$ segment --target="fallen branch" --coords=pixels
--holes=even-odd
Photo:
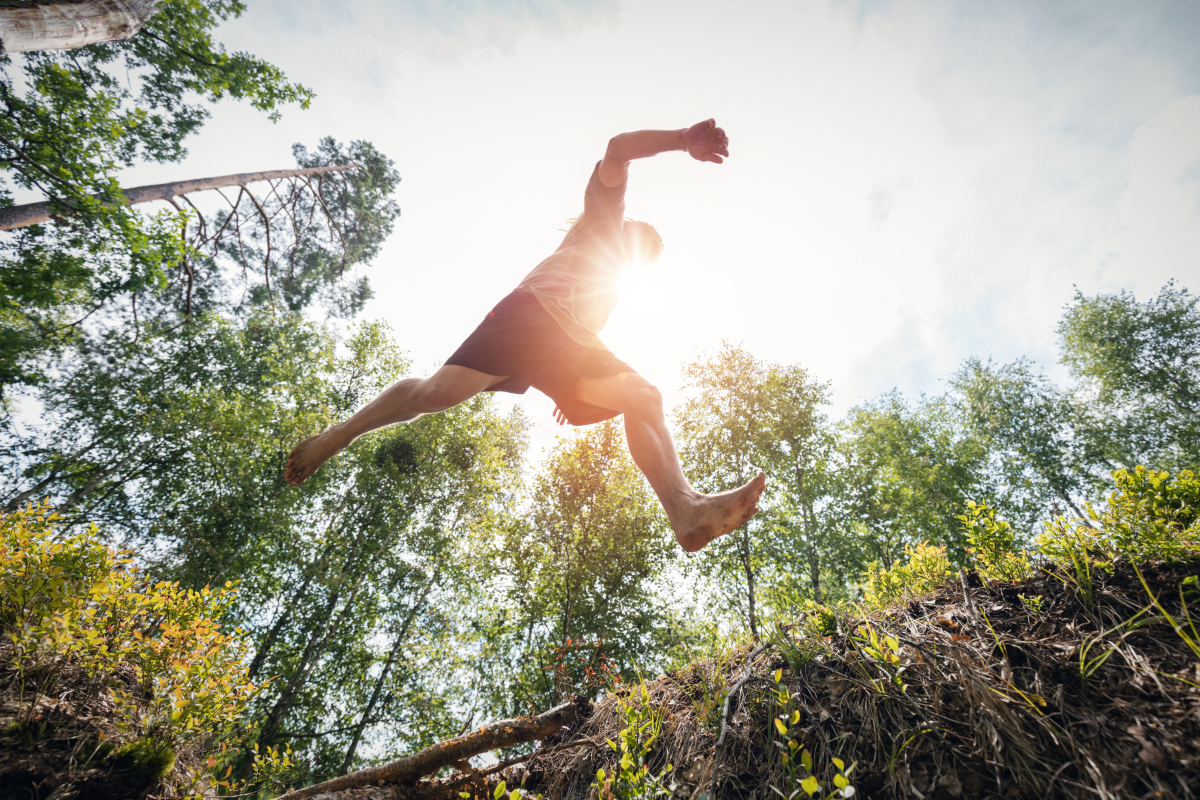
[[[247,173],[178,181],[167,183],[122,189],[123,199],[121,204],[130,205],[172,198],[195,192],[233,186],[244,186],[249,183],[315,175],[361,168],[360,164],[349,164]],[[0,230],[10,230],[48,221],[55,216],[54,207],[47,200],[0,209]]]
[[[568,702],[534,717],[526,717],[503,720],[487,725],[472,733],[439,743],[415,754],[385,765],[352,773],[318,784],[291,791],[280,796],[277,800],[303,800],[319,795],[372,785],[410,783],[435,772],[444,766],[454,764],[488,751],[542,739],[564,727],[574,724],[578,716],[578,705],[574,702]]]

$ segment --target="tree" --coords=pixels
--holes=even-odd
[[[913,408],[895,391],[851,411],[839,430],[838,505],[857,535],[862,567],[870,559],[889,564],[901,556],[905,547],[925,542],[946,546],[960,559],[967,543],[958,517],[968,500],[992,497],[994,490],[987,470],[989,451],[986,444],[970,432],[955,406],[945,398],[924,399]]]
[[[1097,460],[1109,468],[1132,468],[1138,464],[1173,471],[1200,467],[1200,299],[1170,282],[1160,290],[1158,296],[1142,304],[1129,292],[1088,297],[1078,292],[1058,325],[1063,360],[1078,385],[1073,393],[1079,414],[1079,437],[1095,452]]]
[[[236,192],[225,193],[218,187],[188,185],[165,199],[180,211],[179,232],[170,232],[187,246],[177,263],[161,268],[159,278],[152,286],[126,286],[127,296],[82,272],[73,291],[56,286],[39,263],[38,233],[16,239],[34,265],[10,262],[0,289],[0,297],[8,301],[0,310],[0,338],[6,345],[0,360],[0,389],[38,382],[46,367],[68,345],[85,340],[89,321],[109,330],[124,326],[132,339],[180,325],[204,312],[229,313],[267,306],[299,311],[319,300],[330,315],[353,316],[371,295],[367,278],[361,274],[389,233],[399,211],[391,195],[400,179],[391,162],[366,141],[342,145],[326,137],[313,152],[298,144],[292,150],[300,168],[281,176],[265,174],[257,187],[235,182]],[[213,191],[228,208],[205,216],[186,195],[205,189]],[[120,299],[127,302],[125,320],[111,311]],[[146,194],[166,195],[156,187],[146,187]],[[181,209],[175,196],[188,205]]]
[[[816,380],[801,366],[764,363],[742,348],[724,341],[722,348],[685,366],[685,378],[693,396],[675,411],[682,461],[691,480],[706,492],[717,492],[741,485],[761,467],[769,473],[767,487],[759,503],[760,513],[735,532],[706,546],[697,560],[697,570],[745,601],[736,604],[752,635],[758,637],[758,614],[764,593],[779,602],[785,594],[802,593],[821,600],[823,559],[835,553],[840,544],[825,516],[829,486],[828,465],[832,442],[830,426],[819,408],[828,402],[828,384]]]
[[[38,379],[42,372],[24,358],[77,327],[75,311],[94,309],[163,283],[167,269],[184,261],[187,252],[177,214],[142,215],[126,206],[115,178],[117,171],[141,161],[179,161],[186,153],[183,142],[203,124],[209,112],[193,98],[214,103],[226,96],[245,100],[277,120],[282,106],[295,101],[307,107],[313,92],[287,80],[279,69],[246,53],[230,54],[212,40],[212,30],[222,21],[240,15],[245,6],[237,0],[164,0],[133,39],[92,44],[65,51],[41,51],[0,57],[0,165],[5,169],[0,187],[0,207],[11,206],[14,188],[36,192],[50,202],[56,219],[50,226],[34,225],[0,243],[0,341],[3,345],[0,374],[4,384]]]
[[[30,2],[16,6],[0,6],[0,56],[15,52],[26,51],[71,49],[94,43],[129,39],[133,37],[150,16],[156,13],[158,0],[76,0],[51,4]]]
[[[635,677],[637,669],[653,667],[667,646],[666,605],[654,586],[675,552],[662,511],[628,455],[621,426],[611,420],[560,442],[535,478],[526,513],[510,519],[480,564],[491,595],[491,658],[493,692],[486,702],[494,713],[549,707],[574,691],[594,692],[598,686],[586,676],[590,669],[594,678],[609,663],[623,678]]]
[[[997,473],[997,494],[990,502],[1003,509],[1010,521],[1021,522],[1028,533],[1033,531],[1048,510],[1056,514],[1070,510],[1079,518],[1087,521],[1079,503],[1096,493],[1092,471],[1094,460],[1087,452],[1081,452],[1075,432],[1078,420],[1069,397],[1054,386],[1025,359],[998,367],[970,358],[949,381],[961,399],[968,425],[978,438],[989,443],[993,471]]]

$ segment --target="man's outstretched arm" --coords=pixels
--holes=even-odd
[[[619,134],[610,140],[599,170],[599,179],[606,186],[613,188],[627,181],[629,161],[645,158],[669,151],[686,151],[695,159],[720,164],[729,154],[727,137],[723,129],[716,126],[713,118],[684,129],[672,130],[645,130]]]

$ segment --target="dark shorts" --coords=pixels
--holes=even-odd
[[[588,425],[615,417],[620,412],[583,403],[575,398],[575,386],[580,378],[600,378],[623,373],[635,373],[634,369],[607,350],[584,346],[572,340],[543,307],[534,295],[526,291],[514,291],[500,301],[475,330],[444,364],[464,367],[495,376],[509,376],[488,390],[523,394],[531,386],[552,398],[574,426]]]

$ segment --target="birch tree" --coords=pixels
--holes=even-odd
[[[135,36],[145,22],[158,11],[158,0],[62,0],[52,3],[40,3],[17,6],[0,5],[0,57],[9,53],[48,50],[68,50],[95,43],[127,40]]]

